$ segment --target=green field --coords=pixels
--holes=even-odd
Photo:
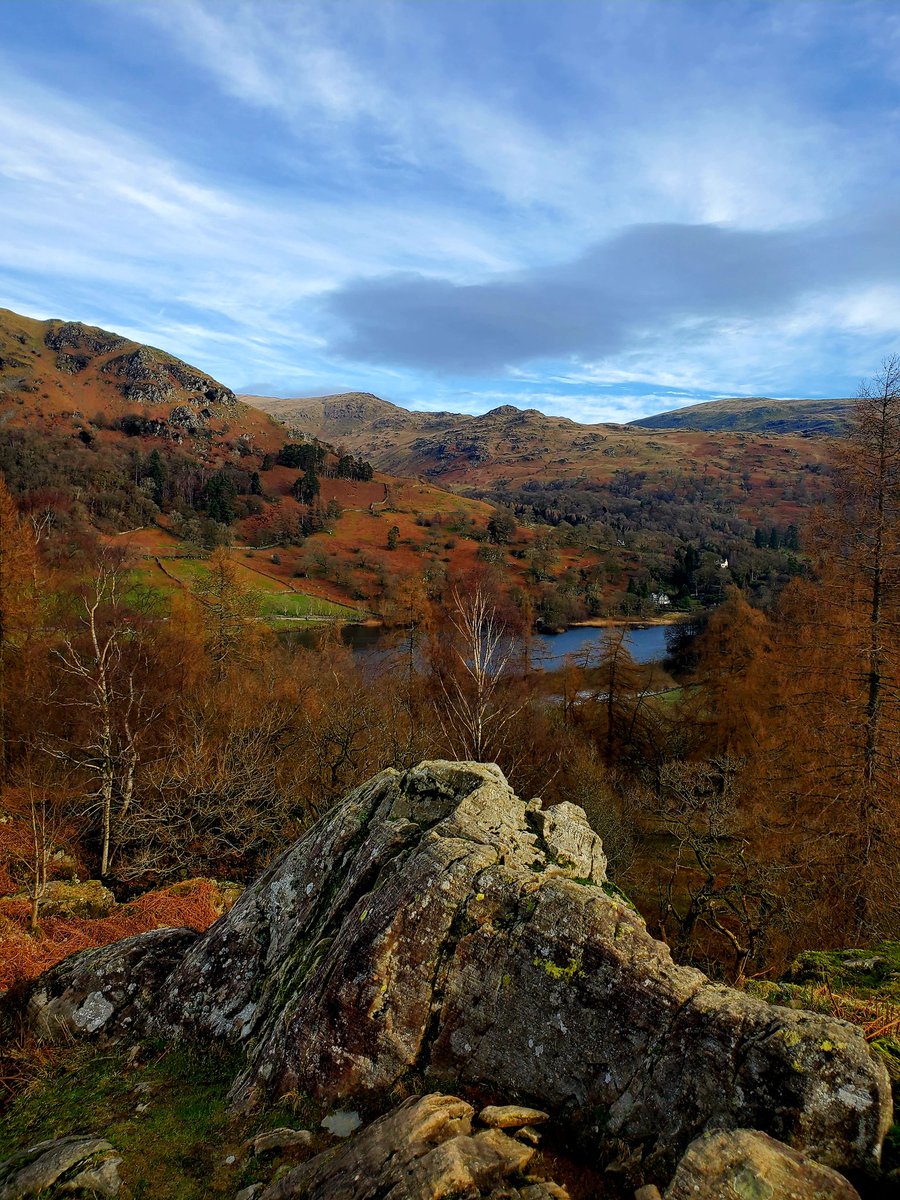
[[[364,615],[357,609],[318,597],[293,592],[261,593],[257,594],[260,602],[260,612],[262,616],[273,618],[289,618],[306,619],[319,618],[353,620],[359,620]]]
[[[290,590],[278,580],[243,566],[239,561],[234,561],[239,580],[257,600],[260,617],[269,619],[324,620],[358,621],[368,615],[355,607],[319,597]],[[135,588],[144,587],[147,591],[161,595],[171,594],[180,585],[191,590],[207,569],[206,559],[198,558],[164,559],[164,572],[157,563],[148,559],[136,573]]]

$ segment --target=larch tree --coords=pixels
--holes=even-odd
[[[8,706],[11,674],[30,633],[36,626],[38,563],[35,540],[31,525],[22,520],[5,482],[0,476],[0,777],[6,778],[9,762]]]
[[[809,536],[817,579],[814,584],[797,583],[787,589],[781,604],[780,633],[784,706],[786,784],[797,794],[797,820],[813,852],[827,865],[847,936],[862,940],[887,932],[900,918],[900,822],[896,793],[900,754],[900,356],[886,359],[875,379],[861,387],[847,435],[833,453],[834,501],[820,516]]]
[[[215,681],[221,682],[230,666],[244,661],[252,651],[257,632],[258,604],[254,596],[239,579],[237,567],[224,547],[217,547],[210,556],[207,568],[194,586],[194,594],[202,606],[205,648],[211,664]]]
[[[863,746],[863,777],[866,809],[874,813],[885,770],[890,770],[892,785],[896,780],[898,618],[900,614],[900,356],[884,360],[881,371],[870,384],[863,384],[846,439],[835,456],[837,534],[842,548],[846,548],[850,593],[847,598],[863,617],[865,634],[858,672],[863,687],[864,699],[861,734]]]
[[[740,590],[732,586],[727,590],[725,601],[713,611],[706,627],[696,640],[697,665],[693,677],[699,687],[696,704],[698,722],[706,728],[713,752],[731,755],[754,756],[766,740],[770,702],[773,645],[768,619],[762,611],[750,605]]]

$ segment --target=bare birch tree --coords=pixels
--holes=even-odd
[[[141,734],[158,714],[140,684],[143,651],[139,635],[124,604],[125,574],[119,565],[100,564],[80,601],[80,636],[65,635],[55,652],[61,674],[73,685],[59,701],[61,705],[80,712],[82,719],[70,738],[50,737],[46,744],[47,753],[87,772],[97,781],[87,807],[88,814],[96,818],[100,833],[100,877],[107,877],[114,852],[115,828],[126,821],[133,802]]]
[[[455,635],[447,663],[437,674],[439,686],[437,714],[444,735],[457,758],[478,761],[490,760],[497,755],[499,737],[505,728],[524,708],[524,702],[517,702],[510,694],[511,676],[517,653],[516,643],[509,635],[484,590],[478,586],[468,593],[452,588],[447,616],[450,628]]]

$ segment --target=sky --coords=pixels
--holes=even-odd
[[[741,0],[302,0],[0,0],[0,306],[40,318],[59,317],[100,325],[175,353],[237,390],[292,397],[362,389],[411,408],[479,413],[506,402],[588,421],[620,421],[725,395],[848,396],[900,345],[900,7],[891,0],[746,3]]]

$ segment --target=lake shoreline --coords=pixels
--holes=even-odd
[[[678,624],[680,620],[691,615],[686,613],[674,613],[650,617],[632,618],[619,618],[615,617],[599,618],[592,618],[581,621],[572,622],[565,627],[568,629],[579,628],[608,628],[613,627],[646,628],[657,626],[669,626]],[[540,632],[546,633],[553,632],[547,628]]]

